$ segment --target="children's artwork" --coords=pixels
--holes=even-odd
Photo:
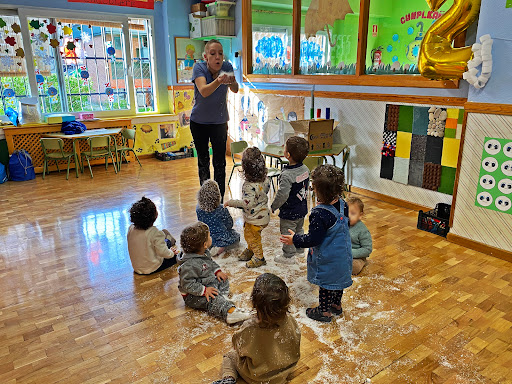
[[[175,138],[176,130],[175,123],[163,123],[165,124],[160,124],[159,128],[160,132],[160,139],[168,139]]]
[[[190,111],[184,111],[178,113],[178,119],[180,126],[189,126],[190,124]]]
[[[512,139],[505,139],[485,137],[482,155],[482,161],[479,176],[475,206],[505,213],[512,214]]]
[[[192,71],[194,64],[198,61],[202,60],[202,56],[206,42],[182,37],[175,37],[176,69],[177,67],[177,83],[192,83]]]
[[[464,110],[460,109],[449,109],[437,107],[418,107],[398,105],[387,105],[381,152],[381,177],[401,183],[436,191],[447,194],[453,194],[455,175],[457,166]]]

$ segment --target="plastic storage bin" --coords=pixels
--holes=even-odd
[[[450,229],[449,224],[449,220],[451,209],[451,205],[442,203],[438,203],[435,208],[427,212],[419,211],[417,226],[418,229],[436,234],[440,236],[446,237]]]
[[[236,4],[234,3],[236,2],[224,1],[216,1],[207,5],[208,15],[209,16],[225,17],[229,17],[234,15],[234,8],[231,7]]]
[[[234,18],[230,18],[226,17],[225,18],[214,16],[210,16],[201,19],[201,32],[203,37],[210,36],[235,36],[235,27]]]

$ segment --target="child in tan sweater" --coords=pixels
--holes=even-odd
[[[300,357],[300,344],[301,334],[297,322],[288,312],[290,301],[289,291],[284,281],[276,275],[265,273],[256,278],[252,294],[252,302],[257,314],[255,318],[247,320],[242,327],[233,336],[232,340],[234,349],[224,356],[222,371],[223,379],[214,382],[213,384],[235,384],[239,375],[249,384],[282,384],[286,382],[288,377],[293,371]]]

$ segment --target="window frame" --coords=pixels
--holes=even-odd
[[[306,75],[300,74],[300,48],[301,0],[293,0],[292,56],[292,75],[272,75],[252,74],[252,0],[242,0],[242,31],[243,61],[243,77],[245,81],[256,83],[260,82],[292,84],[344,85],[359,86],[402,87],[458,89],[460,80],[446,80],[434,81],[418,75],[369,75],[365,73],[370,6],[370,0],[360,0],[360,8],[357,51],[356,70],[355,75],[337,75],[323,74]],[[465,45],[465,31],[455,39],[454,46],[459,47]]]
[[[122,28],[125,48],[124,52],[127,72],[126,76],[127,82],[127,93],[129,105],[129,109],[124,109],[105,111],[82,111],[94,113],[95,117],[101,118],[151,115],[159,113],[156,74],[157,73],[155,51],[154,22],[153,17],[149,15],[132,15],[134,14],[120,15],[107,13],[89,12],[80,12],[79,19],[94,21],[105,21],[116,22],[122,24]],[[136,94],[134,76],[133,56],[130,36],[129,19],[147,19],[151,32],[147,42],[151,44],[150,55],[154,111],[138,112],[136,101]],[[23,41],[23,47],[25,54],[27,73],[30,89],[30,95],[39,97],[38,87],[35,76],[34,58],[30,41],[30,33],[27,18],[77,19],[77,14],[70,10],[64,10],[30,7],[8,8],[0,7],[3,12],[12,13],[20,18],[21,33]],[[61,78],[62,68],[61,60],[57,60],[60,90],[63,108],[63,113],[69,113],[78,116],[79,112],[68,112],[67,99],[63,90],[64,85]]]

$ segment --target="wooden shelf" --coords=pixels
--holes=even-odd
[[[207,36],[192,38],[192,40],[198,40],[207,41],[213,39],[232,39],[236,37],[237,36],[227,36],[217,35],[213,35],[211,36]]]

